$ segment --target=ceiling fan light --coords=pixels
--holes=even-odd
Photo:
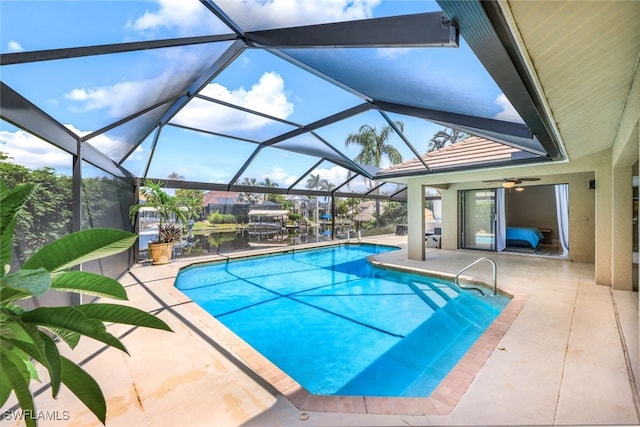
[[[514,191],[522,192],[520,191],[524,191],[524,187],[518,187],[514,189],[516,190]]]
[[[502,185],[503,188],[510,188],[515,187],[516,183],[512,181],[505,181],[507,182],[503,182]]]

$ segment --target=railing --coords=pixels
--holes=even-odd
[[[493,271],[493,295],[497,295],[497,268],[496,264],[494,260],[488,257],[482,257],[475,261],[458,272],[455,277],[455,284],[463,289],[468,289],[475,290],[481,293],[483,296],[487,294],[480,288],[475,286],[463,285],[459,284],[459,276],[464,272],[470,268],[484,261],[487,261],[491,263]]]

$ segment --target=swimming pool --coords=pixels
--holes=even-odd
[[[372,267],[365,257],[396,249],[391,247],[363,244],[359,245],[343,245],[311,250],[296,250],[282,254],[247,258],[192,267],[182,270],[176,280],[176,287],[313,394],[419,397],[429,395],[507,304],[508,299],[502,296],[481,297],[439,279]]]

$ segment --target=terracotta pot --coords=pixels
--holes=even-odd
[[[149,257],[152,261],[152,265],[160,265],[169,263],[172,257],[172,253],[173,243],[154,243],[148,245],[149,251]]]

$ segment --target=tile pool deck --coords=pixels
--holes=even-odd
[[[158,315],[175,330],[171,333],[111,325],[108,329],[122,339],[131,356],[84,339],[69,357],[80,363],[100,383],[107,400],[107,426],[240,426],[487,425],[635,425],[639,424],[638,375],[638,294],[595,285],[593,265],[554,259],[490,253],[498,266],[498,288],[517,297],[429,399],[392,399],[312,397],[174,288],[172,283],[179,268],[194,262],[179,260],[165,266],[136,265],[120,279],[127,288],[131,304]],[[486,253],[427,249],[427,261],[407,260],[405,236],[382,236],[370,241],[399,245],[403,250],[375,256],[377,262],[407,268],[453,274]],[[37,409],[60,415],[67,411],[68,421],[42,420],[40,426],[75,426],[102,425],[64,389],[55,401],[45,385],[33,390],[44,390],[36,399]],[[489,284],[492,270],[483,263],[467,274]],[[21,425],[6,416],[0,425]]]

